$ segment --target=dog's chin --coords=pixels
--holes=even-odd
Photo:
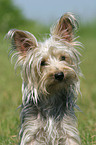
[[[59,92],[63,90],[66,90],[67,92],[67,90],[71,84],[70,83],[70,82],[67,82],[63,80],[61,81],[56,81],[51,84],[47,87],[47,90],[48,94],[51,94]],[[73,82],[71,82],[71,83],[72,83]]]

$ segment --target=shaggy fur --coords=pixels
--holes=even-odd
[[[51,29],[51,33],[50,38],[42,42],[37,42],[36,38],[30,33],[26,31],[16,30],[10,30],[7,35],[11,38],[12,46],[11,52],[13,53],[12,58],[16,59],[15,68],[20,65],[21,69],[21,76],[23,81],[22,88],[22,103],[21,116],[20,145],[79,145],[81,144],[78,131],[76,128],[76,120],[74,108],[78,108],[76,105],[77,96],[80,91],[79,77],[81,74],[79,65],[81,60],[79,58],[80,54],[77,49],[81,45],[80,42],[76,41],[74,34],[77,29],[77,22],[74,16],[70,13],[66,13],[66,14],[62,16],[56,24]]]

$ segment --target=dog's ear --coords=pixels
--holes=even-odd
[[[10,30],[7,35],[9,37],[11,37],[12,42],[12,46],[14,50],[19,52],[19,54],[23,55],[27,55],[25,54],[32,49],[36,48],[38,44],[36,38],[34,37],[35,36],[30,33],[26,31],[16,30]]]
[[[74,16],[74,15],[71,14],[71,13],[67,13],[63,15],[57,23],[51,30],[51,35],[52,33],[53,38],[55,38],[55,40],[59,39],[64,41],[64,40],[69,42],[72,41],[73,37],[74,39],[74,30],[76,30],[78,25],[78,24]]]

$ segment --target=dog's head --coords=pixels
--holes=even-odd
[[[74,35],[74,33],[77,28],[77,22],[75,18],[72,14],[68,13],[64,15],[63,15],[57,23],[51,29],[51,34],[50,38],[43,42],[37,42],[37,40],[34,36],[34,35],[28,32],[19,30],[11,30],[8,32],[8,36],[10,36],[12,41],[12,49],[16,52],[12,55],[17,57],[16,66],[20,65],[22,69],[21,70],[23,80],[30,86],[35,88],[39,91],[43,93],[49,93],[53,91],[60,91],[60,89],[67,88],[71,85],[73,85],[78,82],[78,76],[80,71],[79,66],[79,52],[74,48],[80,44],[75,40]]]

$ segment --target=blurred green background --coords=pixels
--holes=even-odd
[[[0,144],[3,145],[14,145],[19,142],[18,141],[19,126],[20,124],[19,115],[19,111],[20,110],[16,109],[21,103],[22,102],[21,97],[21,80],[20,75],[16,75],[15,70],[14,72],[14,67],[11,65],[10,60],[8,57],[8,44],[4,39],[5,34],[11,29],[14,28],[25,30],[30,32],[34,34],[37,38],[38,39],[42,40],[42,37],[47,36],[44,34],[48,34],[50,26],[41,24],[38,22],[26,19],[23,14],[22,16],[21,10],[14,6],[11,0],[0,0]],[[82,140],[82,145],[95,145],[96,143],[96,63],[96,20],[95,18],[91,21],[83,23],[81,22],[78,34],[80,37],[78,40],[83,43],[84,48],[81,53],[82,53],[81,64],[81,68],[85,78],[81,78],[81,87],[82,97],[80,96],[79,95],[77,103],[80,108],[81,108],[82,112],[77,112],[76,114],[79,122],[78,127],[80,132],[80,136]]]

